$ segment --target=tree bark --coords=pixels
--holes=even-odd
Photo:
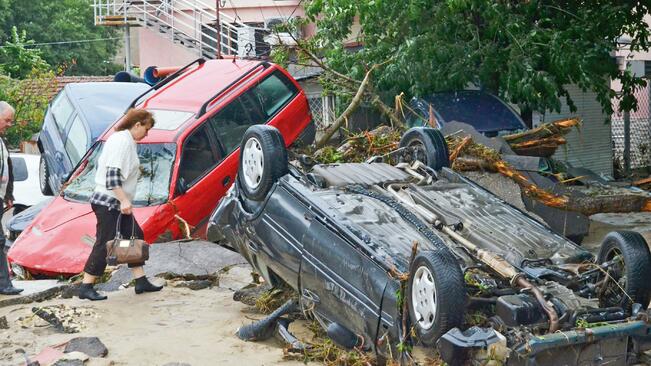
[[[317,140],[316,145],[317,148],[321,148],[331,139],[333,135],[342,125],[355,110],[358,107],[362,100],[367,87],[369,86],[371,73],[375,70],[375,64],[366,74],[357,91],[351,102],[346,109],[324,133],[324,134],[321,138]]]

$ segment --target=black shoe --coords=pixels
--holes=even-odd
[[[9,287],[4,288],[0,288],[0,294],[5,295],[16,295],[21,293],[24,289],[22,289],[16,288],[11,285],[7,286]]]
[[[99,294],[94,288],[92,284],[81,284],[79,290],[79,298],[82,299],[88,299],[94,301],[103,300],[107,299],[107,296]]]
[[[136,281],[135,288],[135,292],[136,294],[140,294],[144,292],[154,292],[159,291],[164,287],[162,286],[158,286],[154,285],[148,281],[148,279],[144,276],[139,278],[138,278],[134,281]]]

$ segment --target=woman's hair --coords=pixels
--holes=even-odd
[[[149,111],[142,109],[130,108],[122,120],[118,124],[115,128],[116,131],[128,130],[134,126],[138,121],[142,124],[147,125],[153,127],[155,123],[153,116]]]

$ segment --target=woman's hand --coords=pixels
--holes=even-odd
[[[130,201],[131,200],[125,199],[120,201],[120,209],[121,213],[127,215],[131,215],[132,213],[132,205]]]

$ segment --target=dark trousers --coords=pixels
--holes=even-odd
[[[5,247],[6,239],[4,234],[4,230],[0,221],[0,289],[7,288],[11,286],[11,282],[7,258],[5,252]],[[2,198],[0,201],[0,212],[3,211],[4,206]]]
[[[97,218],[96,235],[96,241],[93,247],[90,255],[85,265],[84,270],[88,274],[96,276],[102,276],[107,265],[106,259],[107,255],[106,242],[115,238],[118,218],[120,216],[120,232],[123,238],[130,238],[133,232],[134,237],[138,239],[144,239],[143,232],[135,219],[130,215],[120,215],[119,211],[100,205],[91,204],[93,210]],[[146,263],[133,263],[128,265],[130,268],[142,266]]]

